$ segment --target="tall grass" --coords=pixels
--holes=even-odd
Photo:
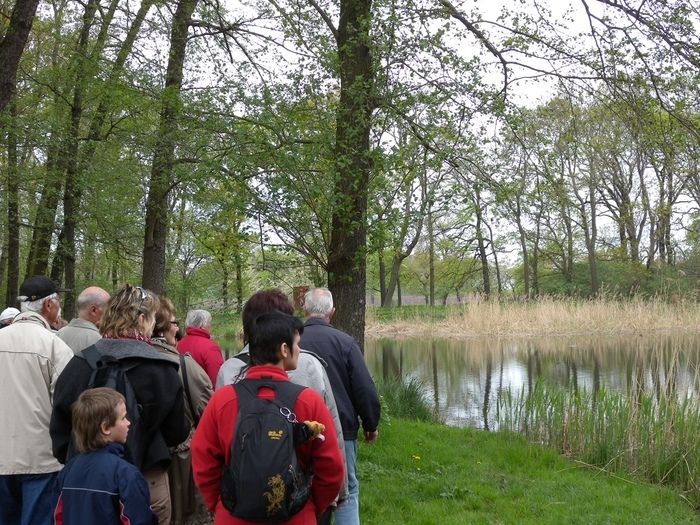
[[[420,379],[408,377],[405,381],[401,378],[391,378],[377,381],[377,387],[382,404],[382,416],[384,420],[391,420],[391,418],[398,418],[431,422],[438,422],[439,418],[426,399],[426,387]]]
[[[693,400],[680,400],[674,397],[655,399],[648,393],[640,392],[630,396],[600,389],[595,396],[587,391],[569,391],[562,387],[550,387],[538,382],[531,393],[518,396],[505,392],[499,398],[499,421],[501,429],[522,433],[531,441],[549,446],[569,457],[610,472],[625,472],[649,482],[668,484],[680,489],[684,497],[696,507],[700,506],[700,404]]]
[[[651,330],[700,330],[700,305],[696,302],[682,299],[671,301],[661,298],[642,298],[620,299],[605,297],[592,300],[565,298],[545,297],[525,302],[500,302],[496,300],[473,301],[465,304],[433,309],[413,307],[402,317],[397,314],[392,316],[373,307],[367,310],[367,335],[372,336],[391,336],[430,334],[437,336],[454,336],[467,337],[488,335],[513,336],[571,335],[596,333],[609,334],[644,332]]]

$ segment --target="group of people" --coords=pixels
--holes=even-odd
[[[300,466],[313,474],[307,501],[287,522],[295,524],[359,524],[359,486],[356,473],[357,441],[361,428],[367,443],[376,441],[380,412],[378,395],[356,341],[330,324],[334,311],[332,294],[324,288],[311,289],[305,296],[305,324],[295,318],[292,304],[281,290],[263,290],[251,295],[242,312],[244,348],[224,363],[220,348],[211,338],[211,315],[206,310],[192,310],[186,315],[186,334],[180,339],[180,325],[172,302],[141,287],[126,285],[112,296],[102,288],[88,287],[77,297],[79,316],[56,332],[53,328],[61,315],[60,289],[48,278],[34,275],[20,285],[20,312],[9,308],[0,314],[0,441],[0,524],[24,524],[206,523],[210,512],[215,524],[237,524],[250,522],[234,515],[222,504],[222,473],[230,466],[240,404],[233,383],[263,380],[269,388],[260,388],[255,395],[264,402],[275,402],[276,383],[290,381],[304,387],[291,410],[298,420],[318,422],[325,435],[295,447]],[[119,387],[106,388],[95,379],[114,362],[124,374]]]

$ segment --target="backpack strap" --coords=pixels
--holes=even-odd
[[[193,420],[193,424],[195,428],[197,427],[200,419],[195,410],[192,401],[190,391],[186,365],[185,360],[185,355],[179,354],[180,365],[180,369],[182,373],[183,384],[184,390],[184,396],[186,400],[192,416]]]
[[[94,370],[99,366],[99,363],[102,358],[102,354],[94,344],[78,353],[77,356],[86,360],[91,369]]]
[[[322,365],[324,369],[328,369],[328,364],[325,359],[316,353],[312,351],[301,349],[300,352],[312,356],[318,360]]]
[[[250,365],[250,356],[249,351],[245,350],[244,350],[233,356],[235,358],[241,361],[246,365]]]

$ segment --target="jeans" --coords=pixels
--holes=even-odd
[[[30,474],[0,475],[0,524],[5,525],[53,525],[53,515],[58,500],[57,481],[58,472],[47,474]]]
[[[346,457],[348,476],[348,484],[349,496],[347,501],[339,507],[335,513],[335,525],[360,525],[359,514],[359,485],[356,473],[357,447],[357,440],[345,440],[344,445]]]

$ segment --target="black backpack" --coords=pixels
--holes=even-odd
[[[221,497],[223,505],[233,516],[253,521],[279,522],[288,520],[303,508],[310,496],[311,472],[303,472],[299,465],[295,447],[299,440],[301,424],[297,422],[293,410],[299,395],[305,387],[288,382],[244,379],[234,385],[238,401],[238,411],[231,451],[231,462],[224,470],[221,486]],[[275,391],[275,400],[264,400],[257,397],[257,391],[265,386]]]
[[[141,415],[142,407],[138,402],[135,392],[126,373],[139,365],[143,360],[132,357],[121,359],[111,355],[104,355],[93,345],[82,351],[82,356],[87,362],[92,370],[87,388],[106,387],[111,388],[119,392],[124,396],[127,414],[130,424],[127,440],[124,449],[124,459],[141,469],[146,452],[144,423]]]

